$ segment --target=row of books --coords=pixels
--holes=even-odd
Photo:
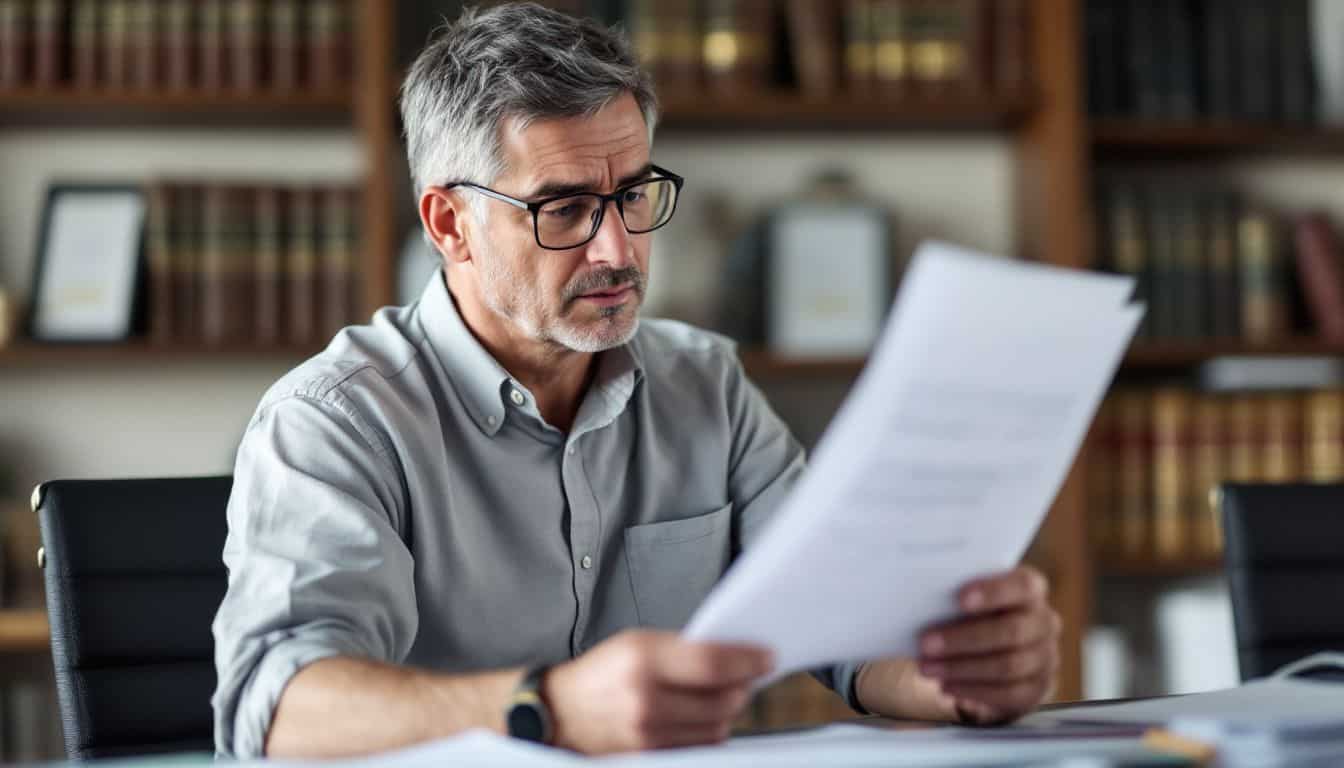
[[[1313,38],[1313,28],[1340,22],[1336,0],[1088,0],[1085,18],[1088,101],[1091,114],[1101,117],[1187,120],[1199,118],[1296,121],[1311,121],[1318,115],[1318,77],[1339,78],[1344,71],[1334,71],[1334,57],[1344,45],[1344,25]],[[1323,69],[1318,63],[1331,63],[1331,69]]]
[[[332,87],[347,83],[351,73],[351,0],[0,0],[0,89],[27,87],[60,87],[180,91],[253,91],[263,89],[290,91],[306,87]]]
[[[359,191],[347,186],[232,185],[161,182],[150,186],[145,239],[148,283],[147,319],[150,340],[162,343],[203,343],[215,345],[307,345],[324,341],[360,316],[359,285]]]
[[[1284,215],[1242,200],[1236,192],[1211,180],[1148,175],[1117,175],[1103,179],[1097,190],[1097,247],[1099,267],[1137,278],[1137,297],[1147,302],[1148,312],[1138,337],[1151,340],[1238,339],[1254,343],[1275,341],[1292,335],[1316,334],[1331,341],[1344,339],[1344,265],[1333,225],[1324,214]]]
[[[1223,543],[1209,494],[1221,482],[1332,482],[1344,479],[1344,391],[1214,394],[1173,387],[1152,389],[1121,389],[1112,394],[1100,409],[1089,438],[1087,458],[1088,521],[1096,550],[1115,558],[1168,560],[1173,562],[1218,556]]]
[[[751,91],[792,86],[810,97],[828,98],[841,89],[861,93],[879,92],[888,97],[944,95],[950,93],[1022,92],[1027,84],[1027,9],[1025,0],[695,0],[630,0],[624,13],[637,48],[662,89],[679,93],[707,86],[710,90]]]

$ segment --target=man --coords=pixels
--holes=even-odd
[[[672,217],[682,180],[650,161],[656,98],[623,39],[598,26],[527,4],[464,15],[421,53],[402,87],[402,110],[422,227],[444,262],[416,305],[379,311],[371,325],[343,330],[327,350],[286,376],[264,396],[240,448],[229,512],[229,589],[215,622],[219,682],[214,701],[218,750],[238,756],[313,757],[368,753],[484,727],[592,754],[722,741],[772,659],[764,649],[686,642],[675,634],[742,546],[749,546],[803,469],[803,452],[749,381],[727,341],[683,325],[637,318],[649,274],[651,232]],[[960,596],[966,617],[923,635],[921,658],[848,663],[817,672],[856,708],[891,716],[993,722],[1014,718],[1041,703],[1054,685],[1058,623],[1039,573],[1021,569],[967,585]]]

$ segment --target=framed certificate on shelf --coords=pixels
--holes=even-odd
[[[28,331],[33,340],[59,342],[121,341],[131,334],[139,270],[146,200],[140,187],[126,184],[57,184],[50,187],[43,211],[36,260]]]
[[[768,229],[769,274],[768,344],[774,354],[792,357],[839,357],[865,354],[875,342],[891,298],[891,226],[886,210],[859,201],[820,201],[789,204],[773,213]]]

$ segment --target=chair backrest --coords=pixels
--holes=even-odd
[[[1344,613],[1335,602],[1344,591],[1344,484],[1228,484],[1219,489],[1219,503],[1225,537],[1225,562],[1233,608],[1241,678],[1245,680],[1267,675],[1285,664],[1319,651],[1344,650]]]
[[[213,750],[211,698],[216,683],[211,625],[228,583],[221,555],[226,533],[225,510],[231,487],[230,477],[169,479],[50,481],[33,493],[43,541],[44,574],[56,681],[68,757],[75,759],[173,752]]]

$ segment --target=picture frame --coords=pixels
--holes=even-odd
[[[768,286],[767,345],[776,354],[800,358],[834,358],[867,354],[880,332],[892,295],[892,224],[887,211],[861,200],[800,201],[781,207],[770,216],[766,236],[769,259],[766,280]]]
[[[29,338],[38,342],[122,342],[132,334],[138,289],[140,284],[146,200],[141,186],[127,183],[57,183],[49,186],[41,217],[30,305],[26,324]]]

